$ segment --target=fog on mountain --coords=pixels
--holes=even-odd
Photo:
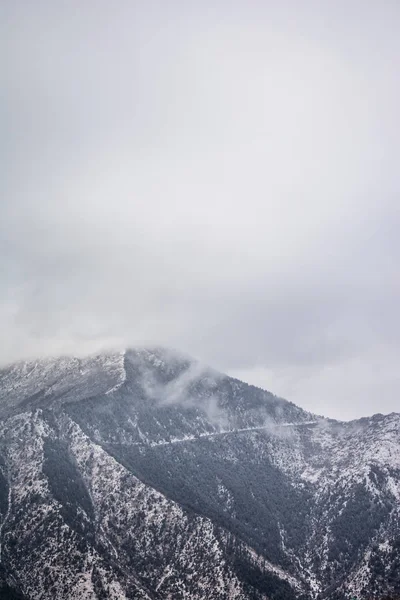
[[[399,210],[400,2],[291,0],[194,2],[190,0],[23,2],[4,0],[1,7],[2,102],[0,244],[0,600],[400,600],[400,359]]]

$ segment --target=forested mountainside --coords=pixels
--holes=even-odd
[[[58,358],[18,363],[0,370],[0,598],[26,600],[220,599],[293,600],[400,597],[400,414],[379,415],[347,423],[317,417],[274,395],[221,374],[173,351],[158,349],[133,349],[83,358]]]

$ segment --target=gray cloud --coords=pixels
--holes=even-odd
[[[107,2],[5,2],[1,30],[4,64],[2,193],[0,225],[0,325],[2,333],[0,361],[53,352],[86,352],[113,345],[156,343],[184,349],[211,365],[266,387],[318,413],[344,418],[399,409],[398,359],[400,354],[398,257],[400,252],[398,194],[399,119],[398,31],[400,10],[397,2],[374,3],[353,1],[323,6],[317,2],[242,3],[120,2],[112,10]]]

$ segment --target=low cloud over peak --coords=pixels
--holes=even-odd
[[[397,370],[400,347],[399,319],[398,236],[398,112],[400,84],[397,66],[399,11],[397,3],[375,6],[356,3],[363,15],[340,2],[323,10],[319,3],[239,6],[223,2],[207,5],[151,2],[144,7],[123,1],[113,12],[107,3],[56,4],[44,1],[30,5],[8,3],[1,33],[6,55],[4,119],[6,148],[0,221],[1,287],[0,302],[1,362],[38,354],[91,351],[111,346],[157,344],[180,348],[216,367],[277,392],[315,412],[343,418],[397,409],[400,389]]]

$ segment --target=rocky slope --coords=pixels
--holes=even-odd
[[[343,423],[317,417],[269,393],[207,369],[188,358],[164,349],[140,349],[85,358],[62,358],[21,363],[0,370],[0,597],[30,599],[148,599],[179,598],[262,599],[331,598],[400,596],[400,415],[396,414]]]

